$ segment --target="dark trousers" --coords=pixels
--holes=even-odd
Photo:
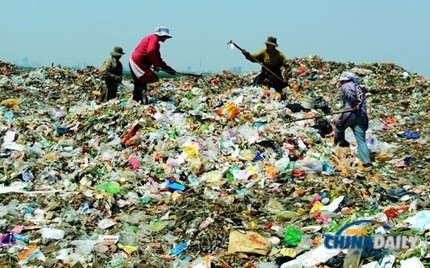
[[[147,104],[148,103],[148,99],[146,95],[147,87],[147,83],[139,80],[130,67],[131,72],[133,80],[134,87],[133,94],[133,100],[134,100],[143,104]]]
[[[117,85],[108,85],[107,95],[107,99],[108,101],[112,99],[116,98],[117,92],[117,87],[118,89]]]
[[[106,87],[102,93],[102,101],[108,101],[112,99],[116,98],[118,85],[115,82],[115,84],[107,82],[105,82]]]

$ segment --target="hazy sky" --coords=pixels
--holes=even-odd
[[[175,69],[184,71],[190,65],[194,71],[209,70],[217,72],[240,65],[244,71],[260,70],[259,64],[248,62],[239,51],[227,49],[227,41],[232,40],[252,53],[262,49],[267,36],[272,35],[278,38],[279,49],[289,58],[318,55],[325,60],[342,61],[352,61],[358,63],[393,62],[408,70],[430,77],[430,33],[430,0],[359,0],[355,1],[337,0],[242,0],[154,0],[150,1],[138,0],[69,0],[0,0],[0,26],[0,60],[9,62],[20,61],[25,57],[42,65],[59,64],[67,66],[81,64],[100,66],[115,45],[122,46],[127,54],[120,60],[127,66],[130,54],[143,37],[154,32],[155,26],[166,25],[174,37],[161,44],[161,53],[164,60]]]

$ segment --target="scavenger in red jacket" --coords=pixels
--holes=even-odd
[[[133,100],[146,104],[148,103],[148,99],[146,95],[147,87],[147,83],[150,83],[158,81],[158,77],[151,68],[152,67],[155,71],[159,71],[161,69],[170,74],[174,75],[176,71],[165,63],[162,58],[159,50],[160,46],[159,41],[163,42],[171,37],[168,27],[161,26],[156,28],[155,33],[147,36],[141,40],[141,41],[135,49],[131,56],[129,64],[134,83]]]

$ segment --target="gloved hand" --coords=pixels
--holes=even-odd
[[[288,81],[292,76],[292,71],[291,66],[288,66],[287,68],[286,66],[282,74],[282,78],[284,79],[284,83],[287,83]]]
[[[246,50],[244,50],[243,49],[242,54],[246,56],[250,56],[250,53]]]
[[[165,70],[168,74],[175,75],[176,73],[176,72],[172,67],[168,66]]]

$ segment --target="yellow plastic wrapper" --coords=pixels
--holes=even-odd
[[[266,174],[266,178],[269,180],[273,180],[276,176],[276,168],[273,166],[269,165],[265,167]]]
[[[380,163],[389,161],[391,158],[391,157],[388,153],[381,151],[375,158],[375,162],[376,162]]]
[[[192,159],[195,158],[199,158],[200,156],[200,154],[197,148],[196,147],[191,145],[192,146],[184,146],[183,151],[186,153],[187,157]]]
[[[323,206],[324,205],[320,202],[316,202],[313,206],[311,210],[310,209],[310,214],[312,214],[320,210]]]
[[[137,249],[137,247],[131,246],[126,246],[119,243],[118,246],[118,247],[122,249],[129,254],[130,254],[136,251]]]
[[[217,109],[217,114],[224,116],[228,119],[232,119],[238,116],[240,112],[233,101],[222,108],[218,110]]]
[[[101,96],[101,92],[99,91],[92,91],[92,95],[97,96]]]
[[[283,248],[280,250],[280,254],[283,256],[287,256],[293,258],[295,258],[297,254],[294,249],[295,248]]]
[[[12,107],[16,105],[20,105],[21,104],[23,100],[21,99],[7,99],[0,102],[0,106],[7,106]]]

